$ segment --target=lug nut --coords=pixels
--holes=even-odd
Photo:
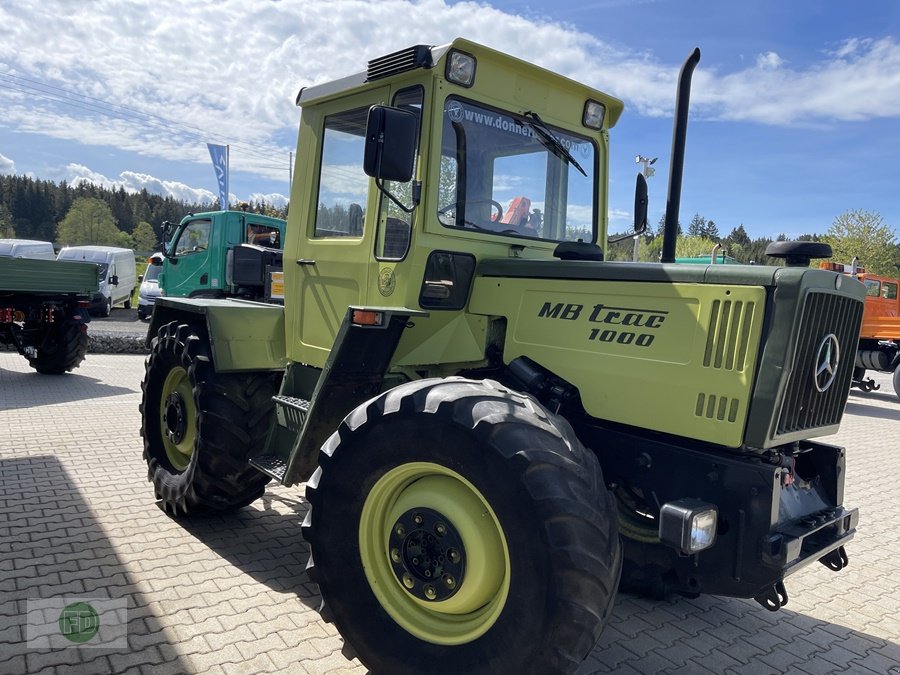
[[[390,553],[392,561],[395,563],[400,563],[401,560],[399,550],[395,548],[393,548]]]
[[[437,523],[435,526],[435,533],[439,536],[444,536],[446,533],[446,526],[442,523]]]
[[[459,552],[455,549],[450,549],[447,554],[450,561],[455,564],[459,563],[461,558]]]
[[[404,573],[402,579],[404,586],[408,589],[412,589],[414,585],[414,581],[412,577],[408,573]]]
[[[425,595],[427,599],[431,600],[435,599],[437,595],[436,591],[433,586],[429,584],[425,586],[423,590]]]
[[[443,581],[446,586],[451,589],[455,588],[456,584],[455,578],[448,574],[443,576]]]
[[[398,524],[395,528],[395,534],[399,537],[404,537],[405,535],[405,529],[403,525],[402,524]]]
[[[425,521],[424,520],[421,514],[415,514],[413,518],[415,524],[417,525],[421,525]]]

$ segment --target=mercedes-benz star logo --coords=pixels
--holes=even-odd
[[[814,369],[814,380],[816,388],[819,392],[824,392],[828,390],[833,383],[836,377],[839,361],[839,344],[836,335],[832,333],[825,336],[822,340],[818,348]]]

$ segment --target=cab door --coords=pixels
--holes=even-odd
[[[222,293],[222,288],[212,286],[209,271],[209,240],[212,223],[208,217],[200,217],[187,222],[184,227],[180,229],[170,247],[169,252],[170,257],[166,262],[161,284],[166,296],[181,297],[206,296],[214,296]]]
[[[284,260],[286,285],[296,290],[292,295],[300,301],[286,303],[286,316],[292,338],[287,350],[291,359],[320,367],[324,365],[348,307],[364,303],[368,288],[368,264],[373,257],[373,224],[377,205],[377,191],[363,169],[366,122],[369,108],[386,100],[389,88],[385,87],[304,110],[300,138],[311,139],[298,153],[292,204],[302,205],[300,209],[293,211]]]

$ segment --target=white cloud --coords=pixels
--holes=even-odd
[[[75,186],[83,183],[87,183],[113,190],[117,190],[121,188],[130,193],[135,193],[145,189],[152,194],[166,197],[170,197],[190,203],[211,203],[218,197],[208,190],[194,188],[179,182],[162,180],[149,175],[130,171],[122,172],[118,178],[110,178],[87,167],[79,164],[70,164],[65,167],[64,178],[70,185]]]
[[[1,154],[0,155],[0,174],[15,174],[15,165],[14,161]]]
[[[125,149],[143,156],[208,163],[205,141],[231,144],[231,169],[283,181],[287,155],[293,148],[299,114],[293,103],[299,88],[363,70],[367,59],[417,43],[442,44],[461,34],[614,94],[642,115],[661,116],[672,112],[679,63],[663,63],[651,55],[612,46],[571,26],[538,17],[514,15],[476,2],[441,0],[286,0],[278,2],[156,0],[92,5],[89,11],[72,12],[69,0],[46,0],[40,3],[0,3],[0,81],[0,104],[8,128],[91,145]],[[820,61],[804,68],[792,66],[773,51],[766,53],[730,72],[703,62],[694,77],[694,113],[711,119],[748,120],[777,125],[900,116],[900,43],[893,37],[877,39],[853,38],[835,46],[824,45]]]
[[[780,67],[784,62],[782,58],[776,53],[771,51],[757,56],[756,64],[758,68],[762,70],[769,69],[774,69]]]

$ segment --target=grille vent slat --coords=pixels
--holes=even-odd
[[[418,68],[428,68],[432,67],[430,46],[424,45],[418,45],[413,47],[389,54],[369,61],[367,68],[367,80],[371,81]]]
[[[745,369],[755,304],[751,302],[714,300],[711,309],[711,314],[707,332],[707,340],[703,363],[705,367],[741,372]]]
[[[700,417],[733,423],[737,420],[739,402],[737,398],[731,398],[702,393],[698,394],[695,410],[695,416]]]

